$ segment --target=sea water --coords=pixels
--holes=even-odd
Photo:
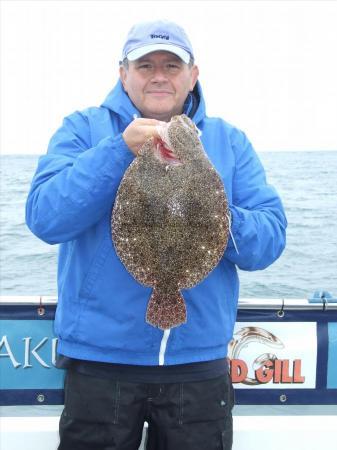
[[[267,182],[275,186],[283,201],[288,221],[287,238],[287,246],[281,257],[270,267],[262,271],[251,272],[239,271],[241,282],[240,297],[278,298],[309,298],[316,290],[329,292],[337,297],[337,152],[267,152],[258,154],[266,170]],[[9,156],[3,155],[0,160],[1,164],[0,234],[0,295],[57,295],[56,283],[57,261],[57,245],[49,245],[41,241],[32,234],[25,224],[25,203],[31,181],[37,165],[38,156]]]

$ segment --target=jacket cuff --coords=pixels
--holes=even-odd
[[[124,172],[133,160],[135,157],[134,155],[124,140],[121,133],[116,136],[107,138],[110,140],[113,150],[111,153],[111,157],[113,158],[113,163],[118,165]]]

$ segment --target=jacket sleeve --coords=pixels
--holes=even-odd
[[[51,139],[47,154],[40,158],[37,170],[32,181],[26,204],[26,222],[31,231],[38,237],[47,243],[54,244],[72,240],[89,227],[96,223],[112,206],[121,179],[126,169],[133,159],[133,155],[120,134],[114,137],[107,137],[103,139],[95,146],[91,147],[89,122],[82,113],[76,112],[65,119],[62,126]]]
[[[267,183],[264,169],[258,157],[244,133],[235,129],[232,138],[232,147],[235,155],[236,163],[233,179],[233,189],[232,202],[230,209],[232,221],[231,232],[232,234],[225,255],[229,260],[237,265],[240,269],[252,271],[265,268],[275,261],[280,255],[285,247],[287,222],[281,201],[275,189]]]

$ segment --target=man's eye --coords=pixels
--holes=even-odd
[[[151,64],[144,64],[146,63],[139,65],[138,68],[141,69],[150,69],[152,68]]]

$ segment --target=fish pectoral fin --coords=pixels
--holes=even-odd
[[[146,316],[146,322],[153,326],[157,327],[163,330],[172,328],[180,325],[186,322],[186,307],[185,302],[179,290],[171,292],[166,292],[158,288],[154,288],[148,304]]]

